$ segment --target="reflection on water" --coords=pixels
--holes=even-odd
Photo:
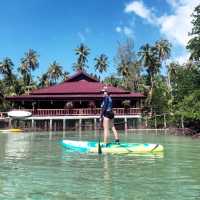
[[[8,133],[7,136],[7,140],[5,144],[5,158],[8,159],[12,158],[17,159],[24,159],[28,156],[30,147],[30,140],[28,140],[29,136],[28,134],[20,133],[14,134],[16,133]]]
[[[88,154],[81,154],[77,152],[71,152],[61,147],[59,143],[60,139],[65,138],[75,140],[95,140],[97,136],[92,132],[87,134],[83,132],[80,139],[79,133],[58,133],[53,132],[49,133],[41,133],[5,134],[0,134],[0,199],[6,200],[15,199],[40,199],[44,200],[85,199],[126,199],[130,200],[139,199],[152,199],[157,200],[164,199],[169,200],[174,199],[181,200],[196,199],[200,198],[199,194],[200,186],[199,168],[200,164],[198,157],[200,150],[199,141],[184,137],[177,137],[173,136],[136,133],[138,134],[127,134],[121,133],[121,140],[125,142],[158,143],[164,145],[166,151],[161,154],[146,154],[108,155]]]

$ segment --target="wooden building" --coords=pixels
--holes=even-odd
[[[54,119],[59,117],[62,119],[74,118],[81,119],[82,117],[87,118],[98,118],[100,114],[100,106],[102,99],[102,94],[101,90],[106,86],[104,84],[92,77],[84,71],[79,71],[62,83],[44,88],[38,89],[26,94],[19,96],[12,96],[5,98],[13,103],[13,108],[18,109],[25,109],[31,111],[33,115],[31,120],[42,119]],[[144,95],[140,93],[135,93],[127,91],[121,88],[114,87],[110,85],[107,85],[108,90],[110,93],[113,100],[113,109],[115,113],[116,117],[126,118],[124,117],[133,118],[140,118],[144,97]],[[130,106],[125,108],[123,105],[123,101],[127,100],[130,102]]]

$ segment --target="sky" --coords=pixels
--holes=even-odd
[[[39,60],[40,66],[34,73],[35,77],[47,71],[48,66],[54,61],[57,61],[64,69],[72,74],[74,73],[72,67],[76,60],[74,49],[81,43],[86,44],[90,49],[90,54],[88,58],[89,72],[95,73],[94,66],[94,58],[102,53],[108,56],[110,66],[107,75],[116,72],[116,67],[113,59],[117,51],[118,43],[125,41],[128,36],[134,40],[135,52],[145,43],[149,43],[153,45],[156,40],[162,39],[168,39],[173,45],[171,56],[171,60],[176,60],[183,63],[187,58],[189,54],[185,47],[189,39],[188,32],[190,32],[192,27],[191,20],[191,15],[195,7],[199,4],[199,0],[27,0],[0,0],[1,9],[0,16],[0,22],[1,26],[0,35],[0,61],[6,57],[10,57],[13,61],[15,65],[15,71],[20,64],[20,60],[30,48],[35,50],[39,55]]]

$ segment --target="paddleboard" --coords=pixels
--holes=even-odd
[[[121,144],[110,143],[106,148],[105,146],[102,142],[101,144],[101,147],[102,153],[121,154],[140,153],[150,153],[163,152],[164,150],[163,146],[159,144],[154,144],[144,143],[146,144],[138,143],[119,143]],[[62,140],[61,143],[64,147],[69,149],[81,152],[85,152],[98,153],[98,142],[94,141],[80,141],[66,140]]]
[[[11,111],[10,111],[7,113],[9,117],[17,119],[21,119],[26,118],[31,116],[33,114],[31,112],[23,110],[13,110]]]

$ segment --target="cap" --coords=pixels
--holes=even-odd
[[[101,89],[101,92],[108,92],[108,88],[109,87],[105,86]]]

